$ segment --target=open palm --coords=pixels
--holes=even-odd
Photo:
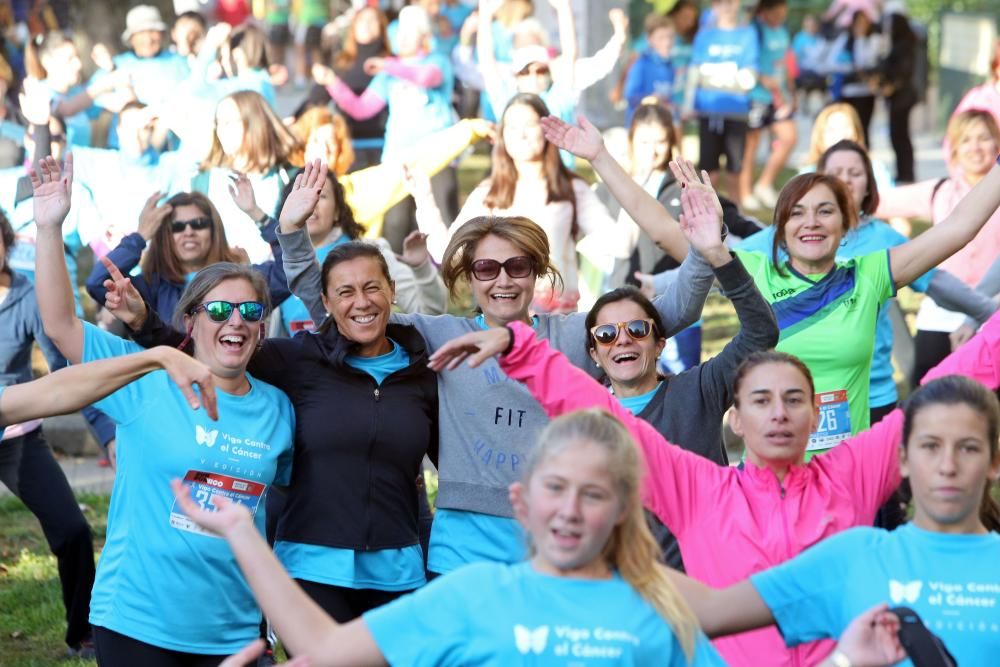
[[[697,250],[703,254],[708,250],[718,247],[721,243],[721,234],[722,222],[720,213],[715,210],[714,203],[716,199],[713,191],[684,187],[681,196],[682,213],[680,219],[680,224],[683,232],[688,240]]]
[[[555,116],[550,115],[541,119],[541,124],[546,140],[562,149],[566,150],[583,159],[594,160],[604,147],[603,139],[598,129],[593,125],[582,115],[578,116],[579,126],[570,125]]]
[[[33,214],[36,225],[40,227],[60,227],[70,209],[72,180],[72,154],[66,156],[64,169],[60,169],[58,162],[50,156],[40,160],[37,169],[29,168],[29,174],[33,189]]]
[[[304,226],[306,221],[316,208],[322,190],[326,172],[326,168],[319,159],[306,164],[304,170],[296,176],[292,190],[286,199],[279,216],[279,223],[282,229],[298,229]]]

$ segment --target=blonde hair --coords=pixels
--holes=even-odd
[[[540,463],[581,441],[599,446],[607,455],[607,467],[625,512],[625,519],[615,527],[601,554],[610,567],[617,570],[621,577],[649,603],[671,628],[688,660],[692,660],[699,624],[693,612],[669,578],[667,566],[662,563],[662,553],[647,524],[640,495],[642,461],[637,445],[623,424],[603,409],[592,408],[568,413],[551,421],[541,432],[538,444],[530,454],[525,473],[526,484]]]
[[[863,126],[856,110],[848,104],[843,102],[836,102],[825,107],[817,114],[812,130],[809,150],[805,160],[805,164],[812,165],[817,164],[821,156],[829,146],[823,146],[823,136],[830,117],[838,113],[847,115],[853,128],[855,136],[850,139],[867,149],[865,142]]]
[[[244,132],[243,142],[240,151],[247,160],[248,170],[254,173],[267,173],[272,169],[288,163],[301,168],[302,163],[297,164],[291,159],[300,147],[298,140],[284,124],[267,102],[258,92],[245,90],[236,92],[220,100],[219,105],[228,99],[236,104],[240,114]],[[200,167],[205,170],[215,167],[232,168],[234,156],[226,155],[218,138],[217,132],[213,131],[211,149]]]
[[[946,137],[950,150],[949,162],[954,160],[963,134],[977,121],[983,123],[992,136],[996,144],[1000,147],[1000,130],[994,117],[990,112],[982,109],[969,109],[955,115],[950,119],[946,131]]]

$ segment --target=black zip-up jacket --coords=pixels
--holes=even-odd
[[[428,356],[423,338],[412,325],[388,324],[386,335],[405,349],[411,358],[409,366],[389,375],[378,388],[369,374],[351,367],[343,361],[354,345],[332,328],[324,333],[302,333],[290,339],[267,339],[248,364],[248,373],[285,391],[295,408],[296,430],[292,475],[276,536],[280,540],[363,551],[409,546],[418,543],[418,492],[416,481],[425,452],[436,464],[438,447],[438,403],[436,374],[427,367]],[[144,328],[134,336],[141,345],[176,344],[181,334],[163,323],[150,309]]]

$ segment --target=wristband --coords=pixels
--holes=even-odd
[[[854,667],[852,662],[841,650],[837,649],[829,656],[830,661],[834,664],[835,667]]]
[[[271,217],[271,216],[266,213],[264,213],[260,218],[255,220],[255,224],[256,224],[258,228],[262,228],[267,225]]]
[[[508,331],[509,335],[509,341],[505,349],[502,351],[501,356],[507,355],[512,349],[514,344],[515,336],[515,332],[509,325],[505,325],[505,327]]]

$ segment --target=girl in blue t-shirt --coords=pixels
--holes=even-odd
[[[190,411],[190,400],[161,373],[154,373],[110,395],[97,406],[117,422],[117,471],[108,521],[108,531],[90,602],[90,618],[97,652],[106,667],[138,663],[171,665],[206,664],[239,648],[259,635],[260,612],[245,582],[221,543],[202,532],[175,504],[171,494],[156,492],[170,478],[182,476],[190,493],[204,505],[220,492],[253,512],[255,529],[264,532],[264,500],[271,485],[289,483],[295,420],[290,400],[280,390],[249,375],[245,369],[263,336],[269,298],[263,279],[250,268],[222,262],[201,270],[181,296],[175,321],[196,344],[195,357],[211,369],[211,381],[218,390],[220,421]],[[65,173],[50,156],[31,174],[34,191],[34,216],[39,229],[37,265],[38,304],[44,325],[54,343],[73,364],[141,351],[135,343],[120,339],[78,319],[73,310],[72,292],[62,256],[61,224],[70,208],[73,159],[67,157]],[[115,271],[115,292],[133,308],[140,297],[122,276]]]
[[[1000,406],[994,394],[972,379],[947,375],[923,386],[906,401],[899,467],[913,495],[913,522],[892,532],[871,528],[854,528],[823,541],[792,560],[718,592],[693,583],[683,588],[707,632],[716,636],[776,623],[789,646],[823,637],[836,637],[856,613],[876,605],[903,605],[919,613],[927,628],[939,636],[959,665],[990,665],[1000,649],[1000,588],[997,584],[996,565],[1000,556],[1000,510],[992,494],[1000,469]],[[895,664],[891,660],[866,664]]]
[[[253,534],[245,510],[224,501],[216,502],[215,511],[206,511],[191,501],[178,479],[173,483],[179,504],[204,526],[226,538],[281,638],[296,655],[309,655],[316,664],[412,664],[416,665],[515,664],[531,659],[551,663],[572,659],[583,665],[633,664],[716,665],[724,664],[700,632],[691,613],[668,578],[668,569],[657,561],[657,547],[645,522],[640,501],[641,463],[636,445],[620,422],[601,410],[588,410],[557,418],[544,429],[527,465],[523,481],[510,486],[510,496],[517,518],[530,535],[531,554],[528,561],[512,565],[482,563],[444,576],[419,591],[342,626],[334,622],[309,601],[284,572],[263,541]]]

